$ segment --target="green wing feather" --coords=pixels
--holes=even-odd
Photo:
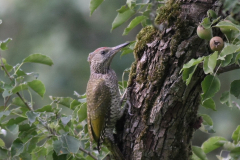
[[[111,97],[110,90],[108,86],[106,86],[104,79],[95,79],[93,80],[89,80],[87,88],[87,102],[88,122],[88,129],[90,136],[91,140],[95,140],[97,143],[99,148],[100,143],[100,139],[102,132],[104,129],[106,123],[107,113],[108,113],[111,102]]]

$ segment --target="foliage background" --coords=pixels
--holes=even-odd
[[[129,36],[121,36],[123,28],[120,28],[110,33],[111,23],[116,15],[115,10],[125,2],[118,1],[116,2],[107,1],[90,17],[90,13],[88,7],[90,2],[89,0],[81,1],[60,1],[56,0],[46,1],[33,1],[27,0],[23,1],[13,0],[6,1],[0,0],[0,17],[3,21],[0,31],[0,36],[2,40],[10,37],[14,40],[9,44],[9,48],[4,55],[10,64],[15,64],[28,55],[34,53],[39,53],[44,54],[52,58],[54,62],[54,66],[50,67],[38,65],[34,65],[30,68],[23,68],[30,72],[35,71],[40,74],[39,78],[45,85],[47,89],[45,100],[48,95],[63,96],[71,96],[74,90],[81,94],[85,93],[86,86],[89,76],[89,66],[87,60],[88,54],[96,49],[96,48],[104,46],[114,46],[123,43],[128,40],[134,40],[137,30]],[[130,67],[131,63],[133,60],[133,55],[130,54],[123,58],[120,58],[120,53],[114,58],[113,67],[120,77],[124,69]]]
[[[48,95],[59,96],[72,96],[74,90],[81,94],[85,93],[86,86],[89,76],[89,66],[87,60],[88,53],[99,47],[106,46],[114,46],[122,43],[126,41],[130,41],[134,40],[136,35],[141,27],[136,28],[127,36],[122,36],[123,31],[128,23],[114,30],[110,34],[111,24],[117,14],[116,10],[121,6],[125,4],[125,1],[118,0],[116,1],[106,0],[95,12],[90,18],[89,6],[90,0],[70,0],[66,1],[53,0],[49,1],[45,0],[39,1],[23,0],[25,1],[13,0],[0,0],[0,17],[3,21],[0,27],[0,39],[4,40],[10,36],[13,40],[8,45],[9,49],[3,52],[3,57],[8,60],[9,64],[14,65],[29,55],[35,53],[42,53],[52,58],[55,64],[51,67],[35,64],[28,64],[22,68],[29,73],[33,71],[39,73],[39,79],[46,85],[46,93],[43,102],[40,98],[33,99],[36,101],[35,108],[41,107],[50,102]],[[219,76],[221,80],[222,84],[220,92],[215,96],[215,100],[218,112],[215,112],[201,107],[200,113],[207,113],[212,117],[214,124],[214,129],[217,133],[209,135],[198,130],[195,134],[193,144],[198,146],[210,136],[222,136],[231,141],[231,133],[235,130],[240,120],[239,111],[236,107],[230,108],[220,104],[219,100],[221,93],[229,89],[231,81],[240,78],[239,69]],[[120,81],[123,70],[129,67],[134,59],[132,53],[122,57],[118,54],[113,61],[112,67],[117,73]],[[219,150],[211,154],[208,159],[216,159],[215,155],[219,154]],[[0,72],[0,79],[5,79],[3,72]],[[3,104],[3,99],[0,99],[0,104]],[[240,101],[235,101],[240,105]]]

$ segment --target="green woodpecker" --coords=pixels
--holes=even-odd
[[[121,108],[121,97],[119,91],[118,84],[118,80],[115,71],[110,68],[111,61],[116,53],[120,51],[125,46],[129,45],[129,43],[125,43],[114,47],[102,47],[97,49],[93,52],[89,54],[88,61],[90,64],[90,78],[87,85],[87,106],[88,126],[88,130],[90,137],[91,141],[95,141],[97,143],[98,151],[101,144],[104,143],[108,148],[112,152],[118,152],[115,150],[119,150],[114,143],[113,130],[115,128],[116,122],[120,117],[122,112],[123,108]]]

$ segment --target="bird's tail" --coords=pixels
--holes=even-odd
[[[125,160],[124,156],[123,155],[118,147],[110,138],[106,137],[104,140],[104,143],[110,152],[111,155],[114,159],[119,160]]]
[[[100,138],[97,143],[97,149],[99,154],[100,154],[100,150],[101,149],[100,145],[101,147]]]

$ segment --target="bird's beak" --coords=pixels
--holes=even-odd
[[[130,44],[131,43],[128,42],[121,44],[112,48],[112,50],[117,50],[118,51],[125,47],[126,46]]]
[[[128,42],[124,43],[114,47],[112,47],[112,54],[114,55],[118,52],[123,48],[130,44],[131,43]]]

